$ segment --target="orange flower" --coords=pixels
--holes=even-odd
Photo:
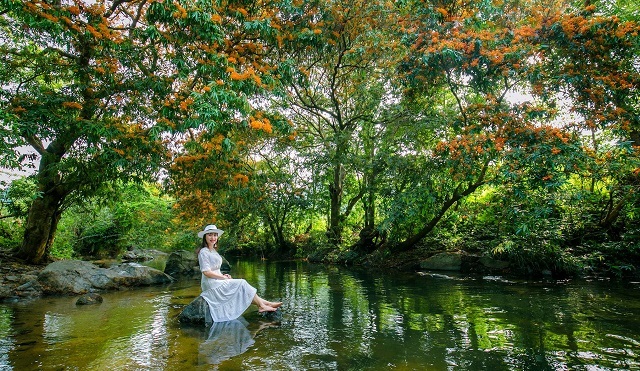
[[[435,10],[439,13],[444,17],[448,16],[448,11],[446,9],[442,8],[436,8]]]
[[[262,130],[269,134],[273,133],[272,132],[272,126],[268,123],[264,123],[262,127]]]
[[[72,14],[78,16],[80,13],[80,9],[76,6],[71,6],[66,9]]]
[[[82,104],[81,104],[77,102],[64,102],[63,101],[62,106],[66,108],[77,109],[79,110],[83,108]]]
[[[190,97],[180,102],[179,106],[181,110],[187,110],[190,105],[194,102],[193,98]]]
[[[243,80],[247,78],[248,77],[244,75],[246,74],[242,74],[235,72],[237,71],[233,71],[232,73],[231,71],[230,78],[233,80]]]

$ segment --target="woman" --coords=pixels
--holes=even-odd
[[[228,274],[223,274],[220,270],[223,260],[217,251],[218,247],[218,238],[225,232],[212,225],[207,225],[197,236],[202,239],[202,247],[198,253],[199,266],[202,273],[201,282],[202,296],[209,305],[211,317],[214,322],[230,321],[240,317],[243,313],[252,303],[258,306],[259,312],[270,312],[275,311],[283,304],[279,302],[272,302],[264,300],[256,294],[257,290],[242,279],[234,279]]]

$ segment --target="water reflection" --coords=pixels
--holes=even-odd
[[[237,321],[214,324],[211,328],[182,326],[176,322],[177,313],[200,293],[199,280],[178,281],[172,285],[106,293],[102,305],[77,307],[74,298],[63,297],[0,305],[0,370],[58,369],[119,370],[209,370],[213,368],[252,370],[288,370],[292,369],[363,370],[393,369],[412,370],[597,370],[640,369],[640,291],[639,286],[580,282],[525,282],[488,277],[444,279],[439,276],[409,274],[379,275],[373,273],[299,263],[232,262],[234,275],[254,283],[263,296],[284,302],[282,322],[268,323],[252,307]]]
[[[249,347],[255,343],[250,331],[247,329],[248,323],[244,318],[241,317],[235,320],[215,323],[211,326],[208,337],[199,347],[200,363],[218,364],[223,361],[244,353]]]

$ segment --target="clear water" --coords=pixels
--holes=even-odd
[[[342,267],[313,265],[301,262],[288,263],[232,261],[232,275],[248,279],[266,299],[284,301],[281,322],[269,322],[251,307],[240,320],[215,325],[211,328],[182,326],[175,319],[183,307],[199,295],[199,280],[183,280],[170,285],[105,293],[102,305],[75,306],[76,297],[48,297],[25,302],[0,304],[0,370],[382,370],[640,370],[640,284],[578,281],[550,282],[508,281],[495,277],[462,278],[383,272],[362,272]]]

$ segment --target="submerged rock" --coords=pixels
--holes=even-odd
[[[88,293],[90,294],[85,294],[80,297],[76,302],[76,305],[88,305],[99,304],[103,302],[103,297],[100,295],[96,293]]]
[[[276,311],[270,312],[265,312],[259,313],[263,318],[269,321],[279,322],[282,321],[282,310],[278,308]]]
[[[461,253],[457,252],[443,252],[438,254],[434,255],[420,263],[420,268],[424,269],[433,270],[460,271],[462,264],[462,258]]]

